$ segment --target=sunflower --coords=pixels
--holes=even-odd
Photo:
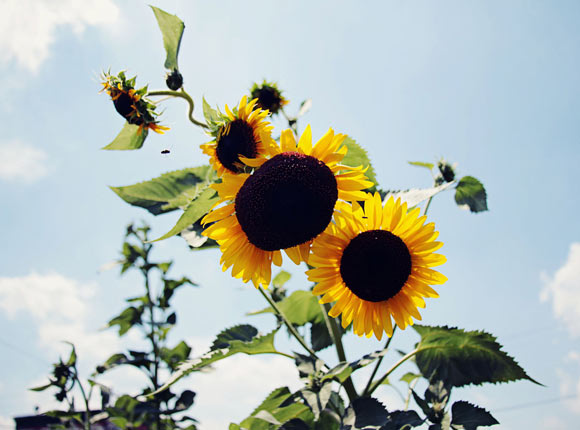
[[[103,90],[109,94],[118,113],[126,119],[129,124],[139,125],[139,132],[150,129],[158,133],[163,134],[165,130],[169,130],[169,127],[160,125],[156,119],[157,114],[155,111],[156,105],[143,97],[147,92],[147,86],[137,90],[134,88],[136,78],[127,79],[123,71],[116,76],[111,75],[108,73],[103,73]]]
[[[364,209],[356,203],[342,206],[340,212],[335,215],[335,223],[329,225],[325,232],[314,241],[309,263],[314,268],[306,272],[309,280],[317,283],[312,294],[321,295],[320,303],[336,302],[328,313],[333,319],[342,313],[342,324],[345,329],[352,321],[354,332],[358,335],[375,336],[380,340],[384,331],[390,337],[393,331],[392,318],[400,329],[413,324],[413,319],[422,320],[417,307],[425,307],[424,297],[438,297],[438,293],[428,285],[443,284],[448,278],[431,268],[443,264],[446,260],[445,256],[433,253],[444,244],[435,240],[438,234],[433,223],[425,224],[426,216],[421,216],[419,207],[407,212],[407,204],[390,198],[383,207],[380,195],[376,192],[373,197],[364,202]]]
[[[270,112],[255,107],[257,100],[253,99],[248,103],[247,96],[244,96],[239,103],[238,107],[232,112],[226,104],[226,115],[222,115],[222,120],[216,123],[210,124],[211,129],[210,133],[215,139],[211,142],[200,146],[203,152],[210,157],[210,162],[221,177],[225,172],[237,174],[244,171],[244,165],[240,160],[240,155],[244,157],[261,159],[267,154],[272,143],[271,132],[273,128],[265,119]]]
[[[313,146],[310,126],[308,126],[297,143],[291,130],[282,131],[280,146],[274,143],[269,156],[255,159],[242,159],[245,163],[255,168],[254,173],[224,174],[221,183],[213,185],[219,195],[219,202],[202,221],[204,225],[213,222],[202,234],[217,241],[222,252],[221,262],[224,271],[233,266],[231,275],[245,282],[252,281],[256,287],[269,284],[271,276],[271,264],[282,265],[282,249],[291,260],[298,264],[302,261],[308,261],[312,240],[326,229],[331,221],[337,202],[363,200],[367,195],[362,190],[374,185],[364,177],[364,169],[360,167],[353,168],[338,164],[347,152],[347,148],[341,145],[346,135],[336,134],[331,129]]]
[[[258,99],[256,106],[269,111],[274,115],[278,113],[283,107],[290,102],[282,96],[282,91],[278,89],[276,83],[264,80],[261,85],[255,83],[250,90],[252,99]]]

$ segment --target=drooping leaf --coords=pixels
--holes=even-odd
[[[456,328],[416,325],[412,326],[420,335],[421,339],[417,346],[419,351],[415,356],[417,366],[424,377],[432,381],[442,380],[449,386],[454,386],[458,387],[470,384],[478,385],[485,382],[496,383],[526,379],[539,385],[539,383],[527,375],[514,359],[503,351],[501,346],[492,335],[482,331],[466,331]]]
[[[347,430],[352,430],[365,429],[366,427],[377,428],[385,425],[388,419],[388,413],[384,405],[374,398],[370,397],[356,398],[347,409],[343,421],[343,425],[342,429]]]
[[[414,427],[422,425],[423,421],[420,417],[416,412],[412,410],[408,411],[402,411],[394,411],[389,414],[387,423],[382,427],[381,426],[380,430],[402,430],[400,429],[408,430]]]
[[[356,143],[356,141],[350,137],[346,137],[343,143],[349,150],[341,162],[341,164],[352,167],[362,166],[366,168],[368,165],[368,168],[365,173],[368,179],[376,185],[377,184],[375,172],[368,156],[367,152],[363,147]],[[371,187],[369,190],[373,191],[375,187]]]
[[[185,376],[193,372],[201,370],[211,364],[238,353],[244,353],[249,355],[277,353],[273,343],[276,330],[264,335],[257,335],[248,341],[231,340],[228,347],[211,351],[197,358],[183,362],[171,376],[165,384],[157,392],[164,390],[171,386]]]
[[[468,209],[472,212],[476,213],[488,210],[487,203],[487,195],[483,184],[477,179],[471,176],[466,176],[461,178],[456,187],[455,200],[458,206],[464,209]]]
[[[178,17],[153,6],[150,6],[154,13],[163,36],[163,40],[166,53],[165,68],[171,70],[178,69],[178,56],[181,40],[185,25]]]
[[[219,333],[213,343],[210,349],[211,350],[226,348],[230,345],[231,341],[236,340],[244,342],[249,342],[257,335],[258,331],[255,327],[247,324],[234,326]]]
[[[323,376],[322,380],[331,379],[335,379],[341,383],[345,381],[353,372],[372,363],[379,358],[383,356],[387,353],[388,349],[382,349],[368,354],[357,360],[349,363],[345,362],[341,362],[331,369]]]
[[[49,388],[54,384],[50,383],[45,385],[31,388],[29,388],[30,391],[34,391],[38,392],[43,391]]]
[[[416,161],[409,161],[408,164],[419,167],[428,168],[426,169],[432,170],[435,166],[433,163]]]
[[[184,169],[166,173],[156,178],[136,184],[122,187],[110,187],[116,194],[131,205],[141,207],[156,215],[168,212],[179,208],[185,209],[191,201],[196,200],[213,183],[218,179],[214,169],[208,165],[196,167]]]
[[[480,407],[465,401],[458,401],[453,404],[451,409],[452,417],[451,423],[454,428],[468,430],[477,430],[477,427],[482,426],[491,426],[499,423],[488,411]]]
[[[130,124],[126,121],[122,129],[112,142],[101,149],[106,150],[135,150],[141,148],[148,134],[148,128],[141,129],[138,125]]]
[[[396,201],[399,197],[402,202],[407,202],[407,206],[411,208],[445,190],[451,186],[454,183],[452,182],[430,188],[420,189],[411,189],[403,191],[386,191],[382,201],[386,201],[392,196]]]
[[[324,316],[322,313],[318,300],[310,291],[298,290],[278,303],[278,305],[282,311],[291,322],[298,326],[302,326],[309,322],[322,323],[324,322]],[[248,315],[254,315],[266,313],[275,313],[271,307],[268,307],[259,311],[249,313]]]

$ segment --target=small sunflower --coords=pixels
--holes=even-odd
[[[245,166],[240,160],[240,156],[261,159],[267,154],[272,143],[271,132],[273,128],[266,119],[270,112],[255,107],[257,100],[253,99],[248,103],[247,96],[243,96],[238,106],[232,111],[225,105],[226,115],[222,115],[222,121],[210,124],[211,129],[210,133],[215,139],[211,142],[200,146],[203,152],[210,157],[210,162],[221,177],[225,172],[236,174],[244,171]]]
[[[252,173],[224,174],[221,183],[213,185],[220,197],[219,206],[213,209],[203,220],[204,225],[213,222],[202,234],[217,241],[223,254],[220,261],[224,271],[233,266],[231,275],[245,282],[252,281],[256,287],[269,284],[271,275],[271,264],[282,265],[282,249],[295,264],[308,260],[312,240],[326,229],[331,221],[337,202],[341,200],[350,201],[363,200],[368,196],[362,190],[374,185],[365,178],[363,167],[352,168],[338,164],[348,151],[342,143],[346,136],[341,134],[335,135],[331,128],[313,147],[310,127],[308,126],[297,143],[291,130],[282,131],[280,147],[274,142],[269,156],[253,159],[243,159],[244,163],[257,169]]]
[[[252,99],[258,99],[256,106],[269,111],[274,115],[278,113],[283,107],[290,102],[282,96],[282,91],[278,89],[276,83],[268,82],[264,80],[261,85],[255,83],[250,90]]]
[[[158,133],[163,134],[165,130],[169,130],[169,127],[160,125],[156,120],[157,112],[155,112],[156,105],[143,97],[147,92],[147,86],[137,90],[134,88],[136,78],[127,79],[124,72],[120,72],[117,77],[105,72],[103,75],[103,91],[107,92],[110,96],[118,113],[126,119],[128,123],[140,126],[140,131],[149,129]]]
[[[342,324],[345,329],[352,321],[354,332],[358,335],[375,336],[380,340],[384,331],[390,337],[393,331],[391,316],[401,329],[413,324],[413,319],[422,320],[417,307],[425,307],[424,297],[438,297],[438,293],[428,285],[443,284],[448,278],[431,268],[443,264],[446,260],[445,256],[433,253],[444,244],[435,240],[438,234],[433,223],[425,224],[426,216],[421,216],[419,207],[407,212],[407,204],[390,198],[383,207],[379,193],[375,193],[373,197],[364,201],[364,210],[356,203],[342,206],[340,213],[335,214],[335,223],[329,225],[325,232],[314,241],[309,263],[314,268],[306,272],[309,280],[317,283],[312,294],[321,295],[321,303],[336,302],[328,314],[335,318],[342,313]]]

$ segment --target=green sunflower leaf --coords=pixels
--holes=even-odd
[[[211,364],[224,359],[235,354],[242,353],[249,355],[262,354],[270,354],[279,352],[274,348],[274,337],[277,329],[265,335],[256,335],[246,340],[229,340],[226,347],[218,349],[211,350],[207,353],[197,358],[182,362],[164,385],[154,393],[148,394],[151,396],[168,388],[185,376],[193,372],[199,371],[205,368]]]
[[[282,270],[273,278],[272,283],[272,285],[277,288],[283,287],[284,284],[291,278],[291,274],[286,271]]]
[[[168,13],[154,6],[150,6],[154,13],[160,29],[162,33],[164,45],[166,53],[165,68],[171,70],[178,69],[178,62],[177,60],[181,41],[185,25],[177,16]]]
[[[200,220],[204,215],[208,213],[212,206],[219,200],[215,190],[207,187],[202,193],[189,203],[184,212],[172,229],[164,235],[152,241],[153,242],[163,240],[178,234],[185,230],[190,226]]]
[[[317,298],[309,291],[297,290],[288,297],[279,302],[278,305],[287,318],[295,325],[302,326],[308,323],[324,323],[324,317]],[[256,315],[266,313],[276,313],[271,306],[258,311],[248,313],[248,315]]]
[[[165,213],[180,208],[185,210],[189,203],[197,198],[212,184],[217,181],[217,175],[214,169],[208,165],[174,171],[163,174],[159,177],[132,185],[119,187],[110,187],[118,196],[131,205],[144,208],[154,215]]]
[[[362,398],[355,399],[347,409],[344,417],[343,418],[343,427],[355,430],[369,428],[379,428],[386,424],[388,419],[388,413],[384,405],[376,399],[371,397],[364,397]]]
[[[365,174],[369,180],[373,182],[376,185],[368,190],[372,191],[376,188],[377,182],[374,169],[369,158],[366,150],[353,139],[347,136],[343,143],[349,150],[341,162],[341,164],[352,167],[359,167],[357,166],[369,167]]]
[[[410,430],[411,428],[419,426],[423,424],[423,421],[420,417],[416,412],[412,410],[408,411],[404,411],[398,410],[399,411],[394,411],[389,414],[388,421],[380,430]]]
[[[323,381],[329,379],[334,379],[342,383],[355,371],[370,364],[387,353],[388,349],[383,349],[367,354],[358,360],[349,363],[345,362],[341,362],[327,372],[322,378]]]
[[[135,150],[141,148],[148,134],[148,129],[143,129],[141,130],[139,126],[126,122],[122,129],[112,142],[101,149],[108,150]]]
[[[451,409],[452,415],[452,419],[451,423],[454,429],[475,430],[480,426],[491,426],[499,423],[488,411],[482,408],[465,401],[458,401],[453,404]]]
[[[402,202],[406,202],[409,209],[410,208],[416,206],[422,202],[425,201],[450,187],[455,182],[451,182],[430,188],[419,189],[399,190],[390,190],[384,192],[383,201],[387,201],[392,196],[396,201],[399,197]]]
[[[50,383],[45,385],[31,388],[29,388],[30,391],[34,391],[38,392],[43,391],[49,388],[54,384]]]
[[[431,170],[436,166],[432,163],[416,161],[409,161],[408,164],[419,167],[427,168],[427,169]]]
[[[479,385],[486,382],[491,383],[507,382],[526,379],[537,384],[542,385],[530,377],[517,363],[513,358],[501,350],[502,346],[497,342],[495,337],[483,331],[466,331],[455,328],[432,326],[414,325],[413,327],[422,338],[417,345],[418,352],[415,356],[416,363],[422,375],[431,381],[444,381],[446,385],[459,387],[471,384]]]
[[[487,203],[487,196],[486,191],[482,183],[477,179],[471,176],[466,176],[461,178],[456,187],[455,200],[458,206],[463,209],[468,209],[472,212],[476,213],[488,210]]]
[[[207,101],[203,97],[203,113],[207,123],[210,124],[215,124],[221,121],[221,117],[218,111],[212,108]]]
[[[236,340],[247,342],[251,341],[258,333],[257,329],[253,326],[246,324],[241,324],[243,325],[238,325],[225,330],[219,333],[213,343],[210,349],[211,350],[226,348],[230,345],[231,341]]]

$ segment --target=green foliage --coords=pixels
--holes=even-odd
[[[341,164],[348,166],[355,167],[363,166],[368,168],[365,173],[368,179],[376,185],[377,182],[374,169],[369,158],[366,150],[350,137],[346,137],[343,143],[348,149],[348,152],[341,162]],[[375,187],[371,187],[369,191],[374,191]]]
[[[331,369],[324,375],[323,380],[332,379],[336,380],[341,383],[345,381],[353,372],[374,362],[378,359],[386,355],[388,349],[382,349],[368,354],[357,360],[349,363],[345,362],[341,362]]]
[[[427,168],[428,170],[432,170],[435,166],[433,163],[416,161],[409,161],[408,164],[419,167]]]
[[[203,97],[203,113],[207,123],[209,124],[210,128],[215,129],[222,120],[222,116],[219,111],[212,108]]]
[[[409,208],[413,207],[431,198],[450,187],[453,183],[446,183],[441,185],[440,185],[429,188],[419,189],[411,189],[403,191],[388,191],[384,193],[383,197],[383,201],[387,201],[392,196],[395,200],[399,198],[404,202],[407,202],[408,209]]]
[[[476,213],[488,210],[487,203],[487,195],[483,184],[475,178],[471,176],[466,176],[461,178],[456,187],[455,200],[458,206],[465,209],[468,209],[472,212]]]
[[[347,430],[360,430],[368,428],[379,428],[386,424],[388,420],[388,413],[384,405],[374,398],[368,397],[355,399],[348,408],[344,417],[343,418],[343,425],[340,429]]]
[[[126,122],[122,129],[112,142],[101,149],[108,150],[133,150],[141,148],[148,134],[148,129],[144,128],[143,129],[136,125]]]
[[[310,322],[320,323],[324,323],[324,316],[318,303],[318,299],[309,291],[297,290],[288,297],[278,303],[279,308],[294,325],[302,326]],[[247,315],[256,315],[266,313],[276,313],[272,307],[268,307],[258,311],[252,312]]]
[[[175,347],[171,349],[164,347],[161,348],[159,352],[160,357],[168,366],[173,372],[178,368],[179,364],[189,358],[189,356],[192,350],[185,341],[180,341]]]
[[[458,401],[453,404],[451,409],[452,415],[452,419],[451,424],[454,429],[475,430],[480,426],[491,426],[499,423],[489,412],[482,408],[465,401]]]
[[[208,165],[168,172],[156,178],[136,184],[122,187],[110,187],[114,192],[125,201],[131,205],[141,207],[156,215],[162,214],[179,208],[184,210],[217,180],[216,172]]]
[[[112,327],[117,325],[119,330],[119,335],[122,336],[128,332],[133,326],[142,323],[142,317],[144,310],[144,306],[136,307],[130,306],[124,310],[117,316],[112,319],[108,322],[108,327]]]
[[[389,414],[387,423],[383,426],[382,426],[380,430],[408,430],[414,427],[422,425],[424,421],[415,411],[411,410],[406,410],[404,411],[394,411]]]
[[[211,351],[218,349],[226,348],[230,346],[232,341],[250,342],[253,338],[257,336],[258,332],[256,328],[252,326],[247,324],[239,325],[230,328],[225,330],[219,333],[213,343],[210,349]]]
[[[163,36],[163,40],[166,53],[165,68],[171,70],[178,69],[178,55],[181,41],[185,25],[178,17],[153,6],[150,6],[154,13]]]
[[[441,380],[452,386],[458,387],[471,384],[479,385],[485,382],[493,383],[513,381],[525,379],[538,384],[539,383],[527,375],[514,359],[501,350],[501,346],[492,335],[482,331],[466,331],[456,328],[415,325],[413,327],[420,335],[421,339],[417,346],[418,351],[414,358],[422,375],[431,381]]]

